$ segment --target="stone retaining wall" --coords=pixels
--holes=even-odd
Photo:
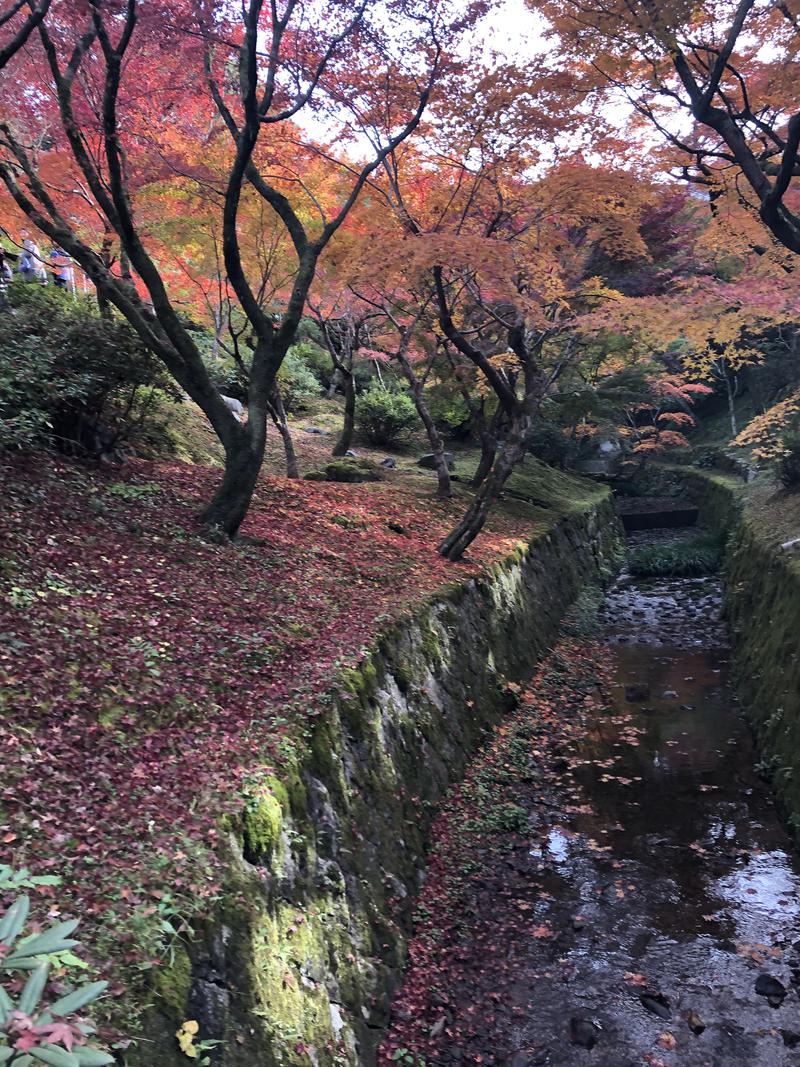
[[[515,702],[515,681],[527,674],[554,638],[564,611],[586,585],[612,573],[621,533],[609,497],[583,512],[566,517],[483,577],[458,584],[423,605],[383,633],[355,670],[346,671],[321,705],[306,744],[289,769],[258,784],[229,835],[225,894],[216,912],[198,928],[195,942],[177,948],[170,966],[157,971],[155,996],[140,1042],[125,1061],[134,1067],[179,1067],[187,1062],[176,1046],[175,1029],[188,1018],[200,1022],[200,1038],[220,1040],[211,1061],[224,1067],[371,1065],[387,1019],[392,993],[401,979],[415,893],[424,875],[426,838],[441,797],[458,779],[487,732]]]

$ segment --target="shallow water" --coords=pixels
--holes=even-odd
[[[492,940],[492,902],[475,921],[475,1003],[461,1003],[457,1012],[474,1024],[475,1038],[466,1048],[443,1047],[427,1064],[464,1063],[614,1067],[681,1065],[688,1067],[786,1067],[800,1064],[800,866],[765,785],[757,776],[752,742],[728,682],[728,650],[720,617],[720,586],[718,580],[634,581],[624,572],[608,595],[600,616],[615,679],[612,706],[596,715],[581,746],[569,759],[559,792],[548,798],[547,811],[531,815],[531,843],[525,856],[510,857],[516,894],[529,881],[535,921],[558,932],[551,941],[512,938],[500,962],[483,967],[478,946]],[[514,977],[493,1003],[491,968]]]
[[[542,920],[570,931],[558,945],[558,963],[571,969],[569,984],[547,984],[533,1014],[519,1030],[518,1047],[539,1045],[539,1053],[518,1063],[623,1065],[643,1062],[648,1050],[668,1063],[722,1067],[774,1067],[800,1063],[800,1004],[792,968],[800,965],[793,943],[800,939],[800,867],[765,786],[756,776],[753,745],[728,683],[728,655],[719,615],[720,589],[716,579],[635,582],[623,574],[602,608],[602,623],[617,677],[613,709],[590,724],[590,735],[572,766],[587,811],[571,817],[567,828],[554,827],[542,857],[552,898],[541,911]],[[597,1026],[597,1044],[591,1051],[564,1041],[564,1018],[587,1020]],[[776,977],[788,992],[776,1007],[754,991],[760,974]],[[636,989],[664,995],[669,1017],[657,1016],[635,997]],[[657,1042],[664,1031],[676,1038],[675,1049],[661,1049]],[[694,1011],[706,1029],[693,1034],[686,1019]],[[583,929],[572,930],[567,916],[581,913]],[[619,973],[631,974],[627,989],[619,990]]]

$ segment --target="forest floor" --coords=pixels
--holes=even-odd
[[[528,462],[516,479],[516,492],[537,502],[510,499],[497,509],[466,562],[446,563],[435,545],[462,513],[469,495],[464,483],[456,483],[453,501],[436,501],[434,475],[416,468],[410,450],[380,482],[356,485],[284,480],[274,434],[267,474],[261,479],[240,543],[217,545],[200,540],[194,517],[220,475],[218,469],[177,462],[132,461],[100,469],[53,456],[0,456],[0,634],[0,743],[4,754],[0,861],[62,876],[63,886],[39,888],[41,909],[82,916],[81,934],[92,962],[101,961],[121,996],[120,977],[157,966],[169,935],[218,893],[214,859],[220,816],[247,791],[248,776],[266,773],[292,757],[340,668],[355,663],[386,621],[448,583],[467,579],[551,525],[561,515],[599,497],[591,483]],[[328,458],[333,437],[296,430],[301,466],[308,471]]]

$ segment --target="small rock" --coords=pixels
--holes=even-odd
[[[387,522],[387,528],[392,531],[399,534],[405,535],[407,532],[406,528],[400,523],[393,520]]]
[[[328,435],[329,431],[323,429],[315,426],[310,426],[303,428],[305,432],[312,435]]]
[[[388,457],[379,462],[381,466],[387,469],[396,469],[397,465],[396,460],[392,457]]]
[[[357,458],[359,454],[354,450],[352,449],[348,449],[345,453],[346,456],[349,457]]]
[[[785,1046],[789,1048],[795,1048],[800,1042],[800,1033],[786,1030],[779,1030]]]
[[[508,1061],[508,1067],[532,1067],[536,1063],[527,1052],[522,1051],[514,1052]]]
[[[696,710],[695,705],[691,704],[681,704],[679,710],[684,711],[692,711]]]
[[[600,1027],[592,1021],[573,1017],[570,1022],[570,1039],[572,1043],[591,1050],[596,1045],[600,1032]]]
[[[431,1027],[429,1035],[431,1039],[437,1039],[442,1033],[446,1024],[446,1016],[441,1016],[433,1026]]]
[[[755,994],[765,997],[772,1007],[780,1007],[787,994],[787,990],[779,980],[770,975],[764,974],[760,974],[757,978],[755,984]]]
[[[668,999],[661,993],[648,991],[641,994],[639,998],[644,1008],[662,1019],[667,1020],[671,1018],[671,1008]]]
[[[628,702],[639,702],[649,699],[650,695],[650,687],[645,683],[635,683],[625,687],[625,697]]]
[[[668,699],[678,699],[678,693],[673,690],[667,690],[662,693],[661,699],[667,700]]]
[[[687,1023],[689,1028],[694,1034],[699,1035],[704,1032],[707,1027],[697,1012],[690,1010],[687,1015]]]

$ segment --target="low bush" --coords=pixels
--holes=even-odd
[[[157,358],[146,348],[127,322],[101,317],[92,301],[21,282],[9,286],[8,307],[0,316],[0,448],[41,448],[55,445],[69,451],[91,454],[107,453],[122,444],[134,425],[148,415],[147,406],[139,402],[143,394],[154,387],[173,400],[178,398],[178,390]]]
[[[563,428],[551,422],[539,420],[532,429],[528,450],[534,456],[550,466],[563,468],[574,451],[574,445],[567,436]]]
[[[691,541],[652,546],[641,550],[630,557],[628,566],[632,574],[638,577],[697,577],[711,574],[717,571],[721,565],[724,549],[724,541],[717,536],[709,535]]]
[[[370,443],[382,446],[391,446],[397,444],[416,423],[418,416],[413,400],[405,393],[393,391],[374,385],[359,397],[357,409],[357,423],[361,432]]]
[[[471,414],[462,395],[446,385],[433,385],[426,390],[426,403],[439,431],[453,438],[465,438],[471,431]]]
[[[306,351],[309,347],[307,344],[290,348],[278,372],[277,378],[285,410],[291,414],[299,413],[308,409],[311,402],[320,396],[322,384],[307,361]]]

